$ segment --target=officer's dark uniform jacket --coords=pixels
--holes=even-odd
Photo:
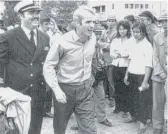
[[[46,57],[47,53],[49,49],[49,37],[44,33],[39,30],[37,30],[37,47],[32,47],[32,45],[24,32],[21,27],[19,27],[8,31],[0,36],[0,78],[4,78],[4,73],[5,75],[5,86],[11,87],[11,88],[29,95],[29,92],[34,91],[40,91],[45,90],[45,82],[42,74],[43,64],[44,61]],[[3,85],[2,83],[1,86]]]

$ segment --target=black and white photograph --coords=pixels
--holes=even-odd
[[[168,45],[167,41],[168,23],[168,4],[167,0],[1,0],[0,3],[0,134],[167,134],[167,122],[168,118],[167,105],[167,79]]]

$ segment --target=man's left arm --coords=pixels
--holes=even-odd
[[[144,48],[145,54],[145,75],[141,86],[142,86],[143,89],[148,89],[149,87],[149,82],[148,84],[151,75],[152,69],[152,62],[153,50],[151,44],[146,44],[146,48]]]
[[[153,42],[154,40],[153,45],[153,66],[154,70],[152,71],[154,71],[154,75],[158,76],[162,79],[165,79],[166,77],[166,75],[163,68],[162,68],[159,58],[159,47],[156,41],[155,42],[155,37],[154,39]]]

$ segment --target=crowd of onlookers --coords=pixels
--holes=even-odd
[[[116,113],[123,112],[122,117],[126,120],[123,122],[127,123],[139,121],[140,125],[138,133],[143,133],[146,131],[147,125],[149,122],[153,123],[154,134],[159,134],[163,133],[164,119],[164,112],[166,106],[165,102],[166,98],[166,93],[167,89],[165,85],[167,76],[167,52],[168,48],[167,43],[167,15],[161,16],[160,18],[156,18],[152,13],[148,11],[144,11],[136,18],[132,15],[128,15],[122,20],[118,22],[115,16],[111,16],[107,17],[107,21],[102,23],[104,30],[99,38],[97,42],[98,46],[104,46],[104,48],[98,51],[102,56],[103,65],[105,69],[104,73],[106,76],[104,80],[105,85],[104,88],[106,92],[106,96],[110,99],[110,106],[113,106],[115,99],[115,110],[112,112]]]
[[[92,62],[92,73],[94,81],[92,86],[94,90],[96,103],[95,108],[97,118],[99,122],[107,126],[111,127],[112,123],[107,119],[105,111],[105,97],[110,100],[110,107],[115,107],[114,113],[116,114],[122,112],[122,117],[125,123],[135,122],[139,121],[140,125],[139,126],[138,133],[140,134],[146,131],[148,123],[153,123],[154,134],[166,134],[166,131],[162,129],[167,121],[165,110],[166,112],[166,98],[167,89],[166,85],[167,75],[167,59],[168,61],[167,52],[168,48],[167,41],[167,22],[168,16],[165,14],[158,18],[156,18],[150,11],[144,11],[136,18],[132,15],[128,15],[122,20],[118,21],[114,15],[108,16],[106,21],[101,24],[103,30],[97,39],[96,50]],[[50,36],[50,46],[52,46],[61,35],[76,28],[75,24],[71,23],[65,28],[58,26],[52,17],[45,16],[41,16],[39,29]],[[54,117],[51,113],[52,93],[49,86],[47,86],[47,92],[45,108],[45,116]],[[1,26],[0,33],[6,32]]]

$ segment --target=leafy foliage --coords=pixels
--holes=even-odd
[[[5,4],[5,10],[3,15],[3,19],[5,24],[5,26],[10,26],[10,25],[14,26],[15,24],[19,22],[19,19],[17,15],[14,11],[14,9],[15,5],[20,1],[18,0],[16,1],[5,1],[4,6]]]
[[[73,12],[81,5],[83,4],[87,4],[87,1],[79,1],[73,0],[67,1],[69,0],[65,1],[58,0],[54,1],[55,0],[51,1],[45,1],[43,0],[41,4],[44,10],[44,12],[48,13],[51,17],[53,17],[58,25],[61,25],[59,24],[66,26],[72,21]]]
[[[72,21],[72,17],[74,10],[78,7],[83,4],[87,4],[87,1],[81,1],[83,0],[78,1],[74,0],[69,0],[65,1],[59,0],[53,0],[45,1],[47,0],[42,0],[41,3],[41,5],[46,15],[47,14],[48,14],[55,19],[56,23],[59,24],[66,26]],[[3,19],[6,27],[12,25],[14,26],[16,23],[20,22],[20,21],[17,15],[14,11],[15,4],[16,5],[20,0],[13,0],[11,1],[5,1],[5,8],[6,8],[3,15]]]

